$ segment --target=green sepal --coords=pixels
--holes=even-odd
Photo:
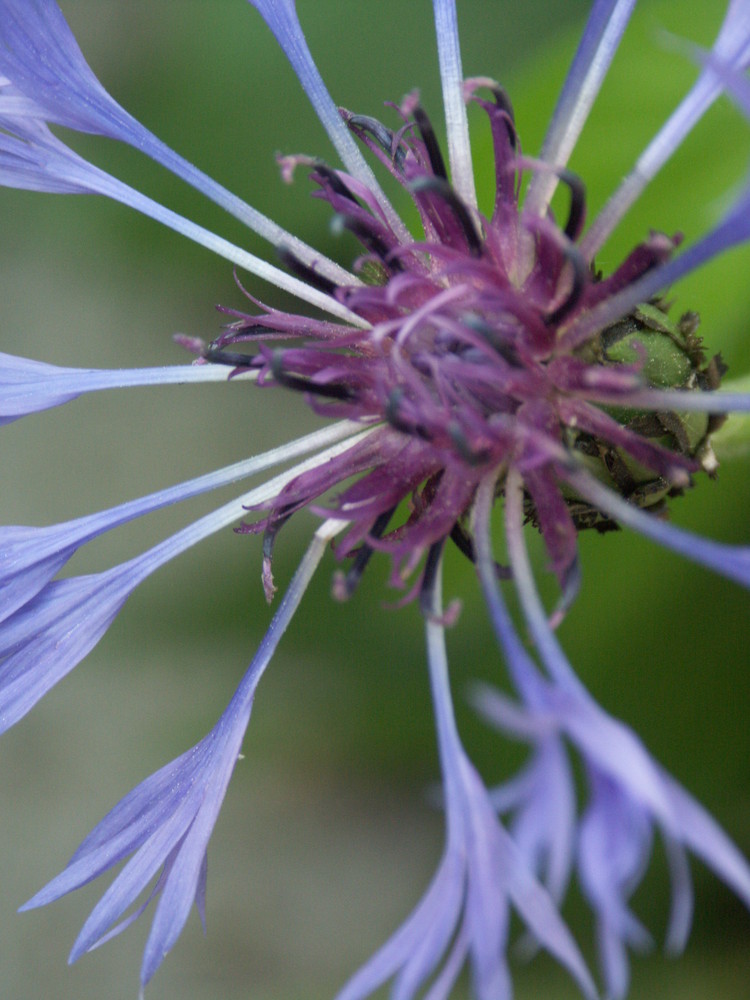
[[[707,363],[697,332],[699,317],[691,312],[683,314],[677,322],[671,320],[663,303],[657,301],[638,306],[632,313],[603,331],[594,343],[584,348],[587,358],[605,366],[635,366],[645,384],[655,389],[693,391],[717,389],[725,368],[718,354]],[[662,510],[667,497],[681,493],[684,485],[670,482],[634,459],[625,449],[612,446],[606,441],[568,429],[569,443],[590,471],[602,482],[642,508]],[[710,476],[714,475],[718,464],[710,444],[710,435],[723,423],[723,417],[699,412],[658,411],[617,407],[603,407],[607,413],[628,429],[673,452],[696,460]],[[593,527],[603,532],[617,526],[581,498],[571,493],[565,496],[578,529]]]

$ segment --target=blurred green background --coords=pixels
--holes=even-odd
[[[348,606],[331,602],[329,557],[261,687],[244,750],[211,845],[207,938],[195,915],[147,994],[165,1000],[325,1000],[394,928],[416,903],[440,855],[443,825],[428,796],[437,772],[419,616],[415,608],[389,610],[385,560],[376,564]],[[201,737],[223,709],[270,618],[260,587],[259,542],[227,532],[164,568],[136,593],[98,648],[0,743],[0,996],[133,1000],[148,917],[116,941],[67,970],[66,953],[104,886],[97,884],[49,908],[16,917],[14,909],[61,868],[80,839],[130,787]],[[657,757],[709,807],[745,852],[750,852],[748,595],[625,532],[583,538],[584,593],[560,633],[574,663],[601,704],[634,726]],[[291,190],[279,182],[275,151],[334,155],[270,34],[244,0],[70,1],[62,5],[95,71],[118,100],[182,155],[304,238],[346,261],[352,248],[329,235],[326,207],[312,201],[302,172]],[[102,199],[0,192],[0,349],[65,365],[110,367],[183,362],[173,332],[212,338],[221,325],[214,303],[244,308],[229,265],[154,224]],[[48,523],[103,507],[253,454],[311,426],[302,401],[236,384],[132,391],[90,398],[6,427],[0,439],[0,513],[5,523]],[[684,0],[642,3],[571,165],[585,177],[594,213],[696,75],[661,29],[709,45],[723,13],[723,0],[692,3],[687,25]],[[382,115],[382,105],[417,85],[436,125],[442,116],[429,0],[299,1],[300,17],[335,100],[359,112]],[[464,0],[459,4],[465,73],[496,76],[510,91],[525,152],[536,153],[588,5],[578,0]],[[750,152],[747,125],[724,103],[698,128],[600,256],[605,271],[650,228],[705,232],[745,174]],[[750,917],[723,886],[695,863],[697,914],[687,957],[672,963],[658,950],[633,964],[634,1000],[741,1000],[750,984]],[[462,617],[450,636],[455,690],[466,744],[490,781],[512,772],[522,758],[474,720],[462,696],[470,679],[502,679],[503,668],[487,628],[470,568],[451,555],[445,590],[465,601]],[[676,310],[698,309],[711,350],[722,350],[733,375],[750,370],[750,254],[738,251],[675,289]],[[258,253],[264,245],[162,170],[108,141],[77,137],[75,147],[159,200]],[[738,458],[674,507],[674,522],[732,541],[748,541],[750,462]],[[213,497],[120,530],[81,555],[73,569],[90,570],[130,556],[214,505]],[[518,998],[567,1000],[578,994],[562,972],[543,956],[515,970]],[[659,848],[635,906],[658,939],[665,921],[668,881]],[[303,513],[280,537],[276,581],[286,583],[315,521]],[[592,927],[575,897],[566,913],[590,958]],[[484,121],[473,115],[486,200],[491,164]],[[246,276],[247,287],[276,303],[282,296]]]

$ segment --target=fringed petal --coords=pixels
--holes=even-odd
[[[46,127],[30,122],[12,122],[13,135],[0,137],[0,185],[52,192],[100,194],[119,202],[161,223],[237,265],[329,313],[360,327],[370,325],[342,305],[332,296],[287,273],[168,209],[85,161],[52,135]]]
[[[39,118],[80,131],[97,134],[122,141],[141,151],[197,189],[276,247],[287,246],[303,261],[316,264],[330,278],[344,284],[357,284],[357,279],[228,191],[169,148],[134,118],[108,94],[88,65],[57,4],[52,0],[1,0],[0,5],[0,117]]]
[[[245,735],[257,684],[288,625],[331,538],[344,526],[331,520],[321,527],[302,561],[248,671],[214,729],[195,746],[146,780],[120,802],[82,843],[65,870],[24,905],[23,910],[44,905],[100,876],[129,853],[135,852],[89,916],[71,952],[71,962],[112,934],[112,926],[147,888],[160,869],[164,870],[158,884],[158,903],[143,958],[141,981],[145,986],[179,936],[194,901],[203,899],[205,888],[205,861],[207,846]],[[131,922],[127,917],[119,931]]]
[[[207,364],[111,370],[64,368],[25,358],[0,353],[0,426],[26,415],[62,405],[88,392],[117,388],[152,385],[182,384],[221,381],[228,379],[226,367]],[[249,377],[258,377],[252,371]]]
[[[39,527],[27,526],[0,526],[0,623],[27,603],[45,587],[78,549],[100,535],[146,514],[235,482],[325,446],[334,448],[323,453],[321,460],[333,460],[342,446],[336,442],[355,436],[361,429],[354,423],[340,422],[269,451],[182,483],[96,513],[56,525]],[[271,483],[270,495],[310,465],[309,460]],[[267,501],[270,487],[266,484],[245,499],[246,503],[255,496]],[[4,633],[0,627],[0,645]]]

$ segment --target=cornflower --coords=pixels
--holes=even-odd
[[[208,343],[181,340],[197,357],[192,365],[111,371],[67,368],[0,354],[0,420],[6,423],[104,389],[226,380],[296,392],[327,422],[321,430],[171,488],[60,524],[0,528],[0,731],[15,724],[98,643],[133,590],[166,562],[229,525],[262,537],[262,582],[268,602],[274,600],[273,552],[284,523],[306,507],[322,519],[248,670],[212,731],[122,799],[80,845],[65,868],[21,908],[42,906],[124,864],[83,926],[71,952],[71,962],[123,930],[154,904],[140,976],[144,988],[180,935],[194,902],[205,920],[207,846],[245,735],[257,685],[328,546],[336,537],[335,597],[350,597],[375,554],[391,558],[391,583],[423,608],[447,833],[440,864],[423,898],[399,929],[341,990],[337,1000],[360,1000],[391,980],[394,998],[445,998],[466,965],[478,1000],[511,997],[507,952],[510,912],[518,913],[530,936],[564,965],[587,997],[597,996],[594,981],[558,909],[574,877],[592,908],[607,996],[627,995],[630,949],[649,941],[629,902],[647,867],[655,828],[665,840],[674,891],[667,946],[683,949],[691,925],[692,897],[687,850],[697,855],[750,907],[750,866],[714,820],[650,755],[633,731],[598,706],[570,666],[555,634],[580,585],[577,534],[625,526],[745,586],[750,585],[750,549],[700,538],[663,520],[669,502],[718,465],[711,439],[728,414],[750,410],[750,394],[720,390],[725,364],[704,354],[694,313],[671,319],[664,293],[674,282],[750,235],[750,187],[740,188],[714,228],[682,249],[683,236],[653,232],[607,275],[598,270],[595,256],[650,181],[723,91],[750,113],[745,71],[750,63],[750,1],[731,0],[711,51],[697,53],[699,78],[587,230],[585,188],[567,164],[635,6],[635,0],[595,0],[538,158],[522,153],[510,98],[493,78],[463,77],[454,0],[433,0],[447,138],[447,158],[416,91],[389,109],[391,124],[335,106],[311,57],[292,0],[251,0],[288,57],[338,154],[340,166],[301,154],[279,158],[284,180],[303,167],[333,213],[335,227],[352,232],[364,250],[349,268],[323,255],[215,183],[152,135],[111,98],[93,74],[53,0],[0,0],[0,184],[41,191],[104,194],[172,228],[301,301],[298,313],[257,301]],[[489,790],[463,748],[453,711],[444,636],[459,608],[442,606],[441,563],[449,540],[474,564],[513,693],[478,687],[473,701],[497,729],[528,742],[532,753],[519,776]],[[283,266],[275,266],[167,209],[79,156],[52,131],[52,125],[117,139],[137,148],[239,219],[274,248]],[[82,546],[128,521],[291,462],[264,482],[120,565],[86,576],[58,576]],[[495,199],[489,216],[478,208],[466,109],[476,103],[489,120],[494,155]],[[524,522],[538,527],[560,595],[551,615],[539,599],[525,545]],[[370,163],[411,198],[422,228],[415,236],[398,215]],[[533,651],[523,643],[502,595],[512,586]],[[558,184],[568,189],[570,209],[560,223],[549,206]],[[492,510],[503,506],[505,567],[491,529]],[[584,802],[572,778],[571,754],[581,761],[586,786]]]

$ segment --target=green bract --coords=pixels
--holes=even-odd
[[[718,353],[707,362],[697,330],[700,318],[696,312],[685,312],[676,323],[667,314],[668,305],[661,300],[640,305],[628,316],[604,330],[596,341],[585,349],[586,358],[607,366],[636,365],[645,384],[655,389],[704,391],[717,389],[726,368]],[[666,498],[682,494],[685,484],[672,482],[640,464],[624,450],[590,434],[575,433],[571,443],[590,472],[635,505],[664,513]],[[680,455],[696,459],[696,469],[702,469],[713,477],[718,466],[709,437],[724,421],[724,416],[695,412],[657,411],[608,407],[605,411],[626,428]],[[593,527],[603,532],[616,527],[616,523],[571,492],[566,498],[578,529]]]

